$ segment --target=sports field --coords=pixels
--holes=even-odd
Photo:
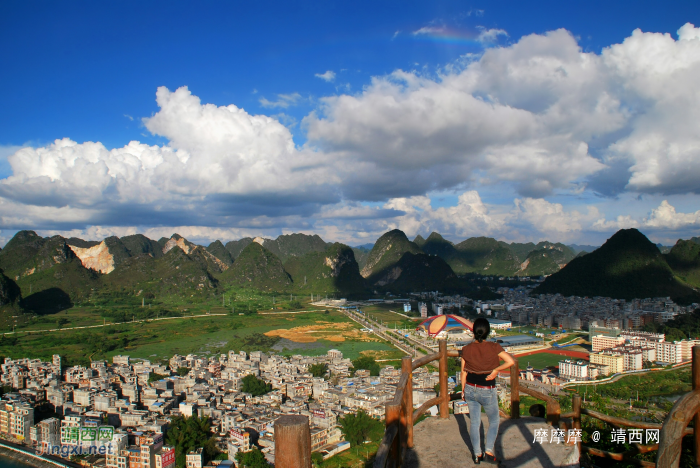
[[[513,356],[518,359],[520,369],[525,369],[529,365],[536,369],[540,369],[552,366],[558,366],[559,361],[569,358],[587,360],[589,359],[588,354],[581,352],[562,350],[547,350],[545,351],[538,351],[520,354]]]

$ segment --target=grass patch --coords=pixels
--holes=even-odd
[[[690,367],[665,371],[654,371],[638,375],[625,376],[614,382],[593,385],[572,387],[568,389],[582,395],[586,390],[589,394],[595,389],[595,393],[604,397],[626,400],[633,398],[647,399],[653,397],[675,395],[686,393],[692,389]]]
[[[411,316],[411,313],[404,313],[402,304],[378,304],[365,307],[361,309],[365,314],[371,316],[373,319],[382,321],[384,325],[390,328],[403,328],[414,329],[420,321],[416,320],[410,320],[395,312],[403,313],[405,315]]]
[[[555,341],[558,344],[562,345],[570,343],[580,338],[587,339],[588,335],[586,334],[572,334],[570,335]]]
[[[529,362],[529,365],[536,369],[541,369],[552,366],[558,366],[559,361],[567,359],[572,359],[564,356],[542,352],[525,356],[515,356],[519,361],[520,368],[525,369]]]

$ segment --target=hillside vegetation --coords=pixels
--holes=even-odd
[[[364,280],[360,274],[359,266],[355,260],[353,249],[340,243],[334,243],[322,252],[311,252],[301,256],[293,256],[283,266],[291,276],[296,290],[322,293],[358,294],[365,291]]]
[[[241,252],[231,267],[218,277],[220,282],[225,285],[245,286],[263,291],[278,291],[287,289],[292,283],[291,277],[285,270],[280,259],[271,252],[256,242],[251,242]]]
[[[676,279],[674,273],[664,257],[655,245],[636,229],[620,230],[614,235],[600,248],[593,252],[573,260],[559,272],[548,277],[533,293],[560,293],[566,296],[602,296],[625,299],[669,296],[679,303],[686,303],[700,300],[699,294]]]
[[[407,238],[404,232],[397,229],[395,229],[384,234],[377,240],[368,256],[366,263],[360,274],[365,278],[378,274],[384,270],[391,267],[399,261],[405,253],[419,254],[424,252],[418,246]]]
[[[692,240],[679,240],[665,257],[669,265],[681,280],[696,288],[700,288],[700,244]]]
[[[226,243],[217,240],[203,248],[176,234],[155,241],[139,234],[94,241],[57,236],[44,238],[31,231],[19,231],[0,252],[0,311],[7,310],[0,318],[28,312],[35,315],[50,314],[75,306],[122,305],[126,307],[140,307],[143,302],[161,307],[178,306],[188,301],[211,302],[241,288],[274,294],[282,292],[353,297],[390,292],[398,294],[424,290],[452,291],[483,298],[493,293],[487,288],[479,292],[471,281],[475,274],[490,276],[529,276],[552,275],[536,291],[578,295],[600,295],[620,298],[666,296],[685,301],[698,297],[692,287],[700,287],[700,244],[693,240],[680,240],[665,256],[637,230],[620,231],[602,247],[585,255],[566,245],[550,242],[510,244],[486,237],[474,237],[455,244],[435,232],[411,242],[401,230],[393,230],[384,234],[374,243],[352,248],[340,243],[327,243],[317,235],[297,234],[282,235],[276,239],[246,238]]]
[[[470,273],[478,273],[484,275],[512,275],[520,269],[520,263],[517,257],[507,244],[488,237],[474,237],[466,240],[456,245],[457,250],[460,252],[462,261],[464,264],[462,271],[456,270],[457,274]]]

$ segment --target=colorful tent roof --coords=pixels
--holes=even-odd
[[[429,336],[437,336],[441,331],[457,328],[466,328],[470,330],[472,329],[468,324],[467,319],[451,314],[447,314],[445,315],[439,315],[431,317],[419,324],[416,329],[418,331],[424,330]]]

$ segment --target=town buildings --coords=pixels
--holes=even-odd
[[[361,410],[376,418],[384,417],[384,404],[393,397],[401,371],[389,366],[381,369],[377,377],[361,369],[351,375],[352,362],[334,348],[323,356],[310,357],[298,355],[287,357],[259,352],[231,352],[216,356],[174,355],[167,365],[116,355],[111,362],[93,361],[89,367],[75,366],[61,370],[60,366],[38,360],[5,360],[0,378],[21,384],[22,392],[6,394],[0,404],[0,433],[15,442],[30,444],[38,448],[66,446],[88,449],[96,443],[81,439],[83,431],[94,429],[95,433],[107,425],[114,426],[110,451],[104,455],[105,468],[174,468],[174,448],[166,446],[164,437],[173,415],[208,417],[219,447],[232,459],[238,451],[248,451],[256,444],[270,461],[274,460],[273,428],[275,419],[284,414],[301,414],[309,417],[313,450],[329,454],[346,449],[338,423],[339,417]],[[414,401],[416,406],[435,396],[434,387],[439,381],[438,373],[420,367],[413,375]],[[242,391],[242,379],[251,374],[272,384],[273,391],[256,397]],[[34,407],[45,403],[52,405],[61,417],[34,423]],[[315,363],[326,364],[333,381],[313,376],[308,369]],[[187,453],[187,466],[205,468],[202,453]],[[153,372],[170,377],[153,382],[148,381]],[[188,368],[187,375],[177,375],[177,369]]]

